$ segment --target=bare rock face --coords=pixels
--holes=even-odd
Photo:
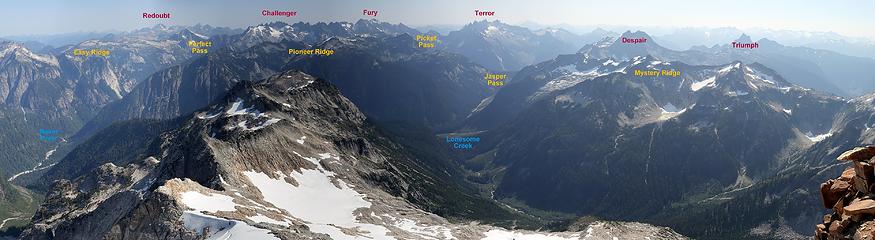
[[[145,162],[138,162],[125,167],[119,167],[109,163],[103,165],[89,174],[73,181],[63,180],[57,181],[47,196],[45,201],[32,219],[32,226],[22,234],[22,239],[54,239],[60,237],[67,239],[100,239],[106,231],[110,229],[113,223],[124,217],[126,213],[137,206],[135,203],[141,201],[144,192],[142,188],[148,187],[149,178],[154,178],[151,172],[155,166]]]
[[[839,178],[829,180],[821,185],[821,196],[824,208],[832,209],[832,213],[825,215],[821,224],[816,225],[815,232],[815,239],[875,239],[875,199],[871,194],[875,188],[875,170],[873,158],[875,154],[875,146],[868,146],[864,147],[858,147],[845,152],[838,157],[838,161],[849,161],[854,165],[848,167]]]
[[[40,110],[50,110],[63,116],[90,118],[99,107],[120,98],[123,93],[119,88],[118,78],[114,72],[113,66],[103,58],[77,58],[67,55],[56,56],[37,54],[17,43],[0,41],[0,102],[8,106],[35,111]]]

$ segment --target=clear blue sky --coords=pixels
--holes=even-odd
[[[79,31],[128,30],[160,23],[172,25],[190,25],[202,23],[220,26],[242,27],[272,21],[352,21],[363,18],[362,9],[379,10],[377,19],[394,23],[401,22],[410,25],[460,25],[479,19],[472,14],[475,9],[495,11],[497,15],[486,19],[496,19],[511,23],[533,22],[545,24],[661,26],[764,28],[780,30],[830,31],[850,36],[861,36],[875,39],[875,14],[868,12],[875,8],[875,1],[823,0],[737,0],[717,1],[667,0],[659,1],[613,0],[592,1],[582,0],[529,1],[509,0],[401,0],[397,1],[377,0],[249,0],[93,0],[81,1],[59,0],[13,0],[0,2],[0,17],[0,36],[75,32]],[[263,10],[290,10],[299,12],[297,17],[264,17],[259,13]],[[142,12],[169,12],[173,16],[170,20],[141,19]]]

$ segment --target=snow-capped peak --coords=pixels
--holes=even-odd
[[[717,79],[722,77],[726,75],[731,71],[735,69],[741,69],[741,62],[734,62],[729,64],[728,64],[717,71],[713,75],[708,77],[703,80],[694,82],[690,86],[691,90],[695,92],[707,87],[708,88],[713,88],[717,86]]]
[[[249,27],[243,34],[243,38],[247,44],[252,45],[256,44],[259,42],[278,42],[286,39],[293,38],[291,39],[297,38],[294,27],[283,22],[275,22],[271,23],[263,24]]]
[[[272,36],[278,37],[278,35],[283,34],[280,32],[294,29],[289,25],[283,22],[274,22],[272,23],[262,24],[254,26],[249,27],[245,33],[245,34],[250,35],[250,34],[263,35],[268,34]]]

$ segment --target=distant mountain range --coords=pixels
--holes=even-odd
[[[554,28],[549,28],[533,31],[526,28],[506,24],[499,21],[489,21],[483,20],[466,25],[460,30],[450,32],[439,45],[441,49],[463,55],[489,69],[497,71],[515,71],[531,64],[549,59],[559,54],[572,53],[581,46],[591,41],[605,37],[609,32],[597,33],[581,36],[562,29]]]
[[[613,31],[622,32],[628,29],[640,29],[649,32],[664,46],[670,49],[678,51],[688,50],[693,47],[702,46],[706,47],[725,44],[732,41],[742,34],[747,34],[759,38],[768,38],[788,46],[797,47],[806,47],[833,51],[844,55],[860,57],[875,58],[875,40],[866,38],[845,36],[832,32],[820,32],[764,29],[760,28],[742,29],[731,27],[683,27],[677,28],[673,27],[645,26],[610,26],[606,25],[586,26],[580,26],[567,24],[551,25],[546,25],[528,22],[521,25],[532,29],[538,29],[550,27],[559,27],[578,34],[585,34],[594,30],[599,31],[606,29]]]
[[[193,239],[240,233],[254,238],[317,239],[363,236],[421,239],[477,239],[490,236],[578,238],[685,239],[684,235],[698,239],[799,238],[811,235],[821,213],[817,207],[819,183],[841,171],[833,161],[839,150],[874,141],[869,121],[875,113],[875,81],[865,70],[875,67],[875,60],[805,47],[790,47],[766,38],[754,41],[744,33],[725,39],[732,29],[723,29],[701,39],[724,42],[675,51],[683,32],[656,38],[642,31],[617,33],[601,29],[582,35],[556,28],[529,29],[496,21],[476,21],[445,35],[372,19],[354,22],[308,23],[271,22],[238,30],[204,25],[182,27],[158,25],[34,52],[20,42],[0,42],[0,117],[4,118],[0,146],[13,150],[0,159],[0,218],[19,218],[36,208],[36,196],[45,193],[45,200],[24,230],[23,239],[45,239],[60,235],[86,239],[130,236]],[[207,54],[191,54],[187,41],[212,41]],[[74,56],[73,49],[103,49],[112,52],[105,57]],[[436,48],[419,48],[416,35],[437,35]],[[466,150],[453,148],[451,137],[478,139]],[[484,76],[504,73],[502,86],[489,86]],[[329,49],[331,54],[289,54],[289,50]],[[758,43],[755,49],[739,49],[729,43]],[[54,141],[42,140],[46,131],[61,138]]]
[[[828,50],[845,55],[860,57],[875,58],[875,40],[843,36],[836,33],[826,32],[784,31],[780,30],[754,29],[743,30],[735,28],[681,28],[669,34],[657,36],[664,41],[668,47],[679,50],[684,50],[696,46],[705,46],[722,45],[733,40],[738,36],[742,34],[746,34],[763,38],[768,38],[788,46]]]
[[[633,32],[628,31],[617,37],[605,39],[596,43],[585,46],[580,51],[593,57],[600,58],[608,57],[616,59],[628,59],[634,56],[652,55],[661,59],[673,61],[682,61],[692,64],[704,64],[708,65],[721,64],[733,61],[742,61],[748,63],[757,62],[774,69],[780,74],[794,83],[810,88],[845,96],[855,96],[875,90],[875,85],[872,76],[865,75],[865,69],[875,66],[875,59],[848,56],[825,50],[819,50],[802,47],[787,47],[769,39],[751,40],[749,36],[743,34],[733,41],[741,43],[758,43],[760,47],[753,49],[743,49],[735,48],[729,43],[707,47],[699,47],[684,51],[676,51],[663,47],[649,35],[640,31]],[[622,38],[632,39],[649,38],[649,42],[638,44],[622,43]]]
[[[362,20],[354,24],[339,23],[293,26],[274,23],[251,27],[241,35],[235,36],[236,41],[231,45],[254,46],[243,50],[229,49],[156,73],[122,99],[103,109],[85,128],[83,135],[87,135],[116,121],[136,118],[165,119],[187,114],[204,106],[241,81],[254,81],[285,69],[300,69],[330,80],[374,118],[381,121],[404,121],[440,126],[459,122],[482,99],[492,91],[481,78],[487,71],[458,55],[416,48],[413,37],[406,32],[391,29],[410,30],[400,25],[387,26],[383,23]],[[301,49],[318,48],[335,50],[336,54],[329,57],[314,55],[289,55],[285,49]],[[259,44],[251,44],[266,31],[285,29],[286,33],[275,39],[262,39]],[[329,37],[335,31],[345,31],[346,37]],[[373,29],[369,34],[353,33],[354,29],[369,29]],[[311,39],[303,36],[325,36],[325,39]],[[421,112],[427,105],[435,111]],[[407,101],[405,105],[393,105],[397,101]],[[421,80],[414,83],[410,79]],[[311,29],[306,31],[294,29]]]

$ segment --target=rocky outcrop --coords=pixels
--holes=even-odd
[[[32,218],[30,227],[23,234],[24,239],[51,239],[62,236],[66,239],[98,239],[129,212],[136,207],[138,202],[143,198],[144,191],[154,179],[152,171],[156,165],[155,158],[150,158],[122,167],[109,163],[102,165],[87,175],[73,181],[63,180],[56,181],[52,189],[47,193],[46,198],[41,207]]]
[[[875,145],[862,147],[857,147],[840,155],[837,160],[851,162],[853,166],[849,166],[838,178],[829,180],[821,185],[820,189],[823,206],[833,212],[824,215],[822,223],[816,226],[815,239],[875,239],[875,198],[872,194],[875,189],[875,174],[873,174],[875,159]]]

